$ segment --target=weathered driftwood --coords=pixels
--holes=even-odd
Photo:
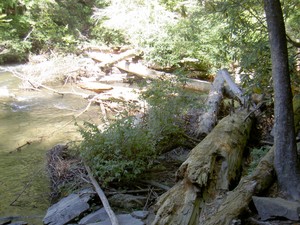
[[[88,53],[89,57],[98,62],[102,62],[100,63],[100,67],[109,66],[125,59],[130,58],[131,58],[138,55],[138,52],[135,50],[128,50],[120,54],[114,55],[110,54],[112,55],[98,53],[92,52],[94,53]]]
[[[156,79],[167,78],[171,79],[177,76],[175,76],[175,75],[163,72],[152,70],[140,63],[132,63],[125,61],[121,61],[114,65],[120,69],[135,75],[144,79]],[[183,86],[184,88],[192,90],[205,92],[209,91],[211,87],[211,83],[206,81],[191,79],[187,79],[186,83]]]
[[[97,193],[100,198],[103,205],[111,221],[111,224],[114,225],[119,225],[118,219],[117,218],[115,214],[111,208],[107,199],[103,191],[99,185],[98,183],[93,176],[91,171],[88,165],[85,164],[85,167],[88,173],[88,175]]]
[[[230,115],[221,120],[219,123],[205,139],[192,150],[187,160],[182,164],[177,173],[178,183],[162,196],[161,196],[156,205],[157,209],[156,216],[153,224],[176,224],[180,225],[191,224],[198,224],[199,215],[206,213],[209,209],[206,205],[215,201],[233,186],[240,177],[241,168],[244,148],[247,142],[251,126],[251,119],[245,119],[247,112],[243,111]]]
[[[98,82],[81,82],[83,83],[79,83],[78,86],[83,89],[89,90],[97,93],[103,93],[101,92],[107,91],[113,89],[113,87],[109,85]]]
[[[197,127],[194,134],[198,137],[203,135],[207,135],[214,127],[217,122],[217,117],[219,113],[224,91],[226,88],[228,93],[232,96],[230,97],[236,98],[243,104],[246,102],[245,97],[240,89],[232,80],[227,70],[223,69],[219,70],[211,87],[206,104],[204,108],[204,112],[198,117]],[[226,82],[226,87],[225,85]]]

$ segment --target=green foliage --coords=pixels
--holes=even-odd
[[[113,181],[129,181],[135,178],[151,166],[156,154],[154,142],[148,132],[141,127],[134,126],[132,118],[127,118],[118,121],[107,128],[104,132],[100,132],[96,126],[86,123],[84,128],[80,130],[81,134],[84,139],[81,145],[81,154],[88,162],[97,176],[101,181],[105,185]]]
[[[270,149],[270,147],[266,146],[264,146],[260,148],[253,148],[250,153],[251,162],[248,169],[248,174],[250,174],[254,171],[257,166],[259,162],[267,153]]]
[[[184,61],[197,59],[197,63],[194,63],[194,69],[208,72],[210,69],[219,68],[222,64],[218,55],[220,53],[221,39],[220,34],[219,36],[218,31],[222,26],[222,24],[217,24],[209,19],[210,14],[205,17],[199,17],[203,12],[200,6],[199,7],[191,9],[189,17],[180,19],[175,25],[166,26],[166,34],[162,33],[153,38],[146,41],[145,44],[151,47],[146,57],[148,60],[165,67],[174,67],[181,68],[185,66]]]
[[[79,0],[72,1],[70,0],[47,0],[43,1],[35,0],[28,1],[14,0],[8,0],[0,3],[0,38],[1,44],[5,42],[7,44],[3,47],[6,51],[0,55],[1,61],[11,61],[12,57],[15,62],[27,56],[28,51],[36,52],[45,51],[56,49],[69,52],[74,50],[74,48],[83,37],[83,36],[87,37],[89,34],[89,28],[92,24],[90,18],[94,6],[102,7],[107,5],[106,1],[100,0],[83,1]]]
[[[143,94],[143,99],[147,100],[150,108],[147,114],[143,116],[143,122],[138,123],[135,117],[129,117],[118,120],[107,128],[102,132],[94,125],[87,123],[80,130],[83,140],[80,146],[80,151],[81,155],[91,166],[94,172],[104,185],[114,181],[129,181],[135,179],[141,174],[151,167],[154,161],[158,155],[165,151],[183,144],[186,140],[184,133],[184,122],[181,116],[193,100],[188,94],[180,90],[176,83],[169,81],[155,81],[150,85],[150,89]]]
[[[121,30],[113,29],[111,29],[105,26],[101,25],[94,26],[91,32],[91,37],[96,40],[107,45],[108,46],[120,46],[128,43],[124,34]]]

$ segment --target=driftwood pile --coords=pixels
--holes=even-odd
[[[47,167],[48,175],[50,180],[51,188],[51,197],[53,203],[60,197],[61,193],[61,188],[66,188],[68,185],[70,189],[77,190],[85,186],[88,182],[87,183],[88,178],[82,161],[77,157],[73,157],[71,156],[67,145],[59,144],[50,149],[47,153]]]

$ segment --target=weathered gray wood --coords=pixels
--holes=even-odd
[[[220,70],[217,74],[213,83],[210,90],[207,101],[205,106],[204,111],[198,119],[197,125],[196,136],[206,135],[212,130],[215,125],[217,121],[217,117],[219,113],[220,108],[220,104],[223,98],[224,83],[225,81],[223,75],[222,75],[224,71]]]
[[[125,61],[121,61],[114,65],[120,69],[135,75],[144,79],[157,79],[161,78],[166,79],[174,79],[176,76],[172,74],[157,71],[150,69],[144,65],[140,63],[132,63]],[[191,79],[187,79],[185,84],[183,86],[184,88],[192,90],[204,92],[208,92],[209,91],[211,87],[211,83],[206,81]]]
[[[243,104],[247,101],[242,91],[232,80],[229,73],[228,73],[227,69],[219,70],[211,87],[204,109],[203,113],[199,116],[197,124],[197,128],[195,130],[195,135],[198,137],[208,134],[214,127],[217,122],[217,118],[220,110],[220,106],[223,99],[223,94],[226,88],[228,93],[230,93],[230,96],[239,100]]]
[[[222,69],[222,75],[224,79],[226,82],[227,86],[225,87],[227,90],[227,92],[232,92],[233,96],[237,98],[240,102],[240,103],[244,105],[246,100],[245,96],[243,92],[238,86],[232,79],[227,69]]]
[[[274,171],[273,162],[274,156],[273,147],[267,154],[260,162],[254,172],[250,175],[241,179],[237,187],[232,191],[228,193],[225,197],[221,199],[218,205],[213,208],[212,206],[211,214],[207,214],[204,221],[204,217],[199,220],[204,222],[200,225],[213,225],[218,224],[227,225],[231,225],[233,220],[239,217],[239,215],[245,211],[251,201],[254,194],[257,194],[262,192],[268,188],[273,184],[275,176]]]
[[[97,193],[100,198],[103,205],[108,215],[112,225],[119,225],[118,219],[117,218],[115,214],[111,208],[107,199],[103,191],[99,185],[98,183],[93,176],[89,166],[85,164],[85,167],[88,173],[90,179]]]
[[[178,183],[161,197],[156,205],[156,217],[153,224],[176,224],[181,225],[198,223],[200,214],[207,213],[207,203],[216,201],[224,192],[228,191],[231,185],[240,178],[240,172],[242,163],[243,153],[249,135],[252,122],[250,119],[244,120],[248,112],[242,111],[230,116],[228,116],[221,120],[219,123],[205,139],[192,150],[187,160],[182,164],[177,173]]]

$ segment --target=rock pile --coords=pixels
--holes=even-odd
[[[92,202],[95,196],[95,192],[90,188],[71,194],[66,197],[61,199],[60,201],[48,208],[47,212],[42,222],[46,225],[109,225],[111,224],[110,219],[104,208],[97,206],[92,207],[90,203]],[[144,221],[147,217],[149,213],[148,211],[134,211],[129,214],[122,214],[116,215],[120,225],[143,225],[146,223]],[[8,218],[0,218],[0,225],[29,225],[29,223],[22,221],[16,221],[20,218],[6,217]]]

